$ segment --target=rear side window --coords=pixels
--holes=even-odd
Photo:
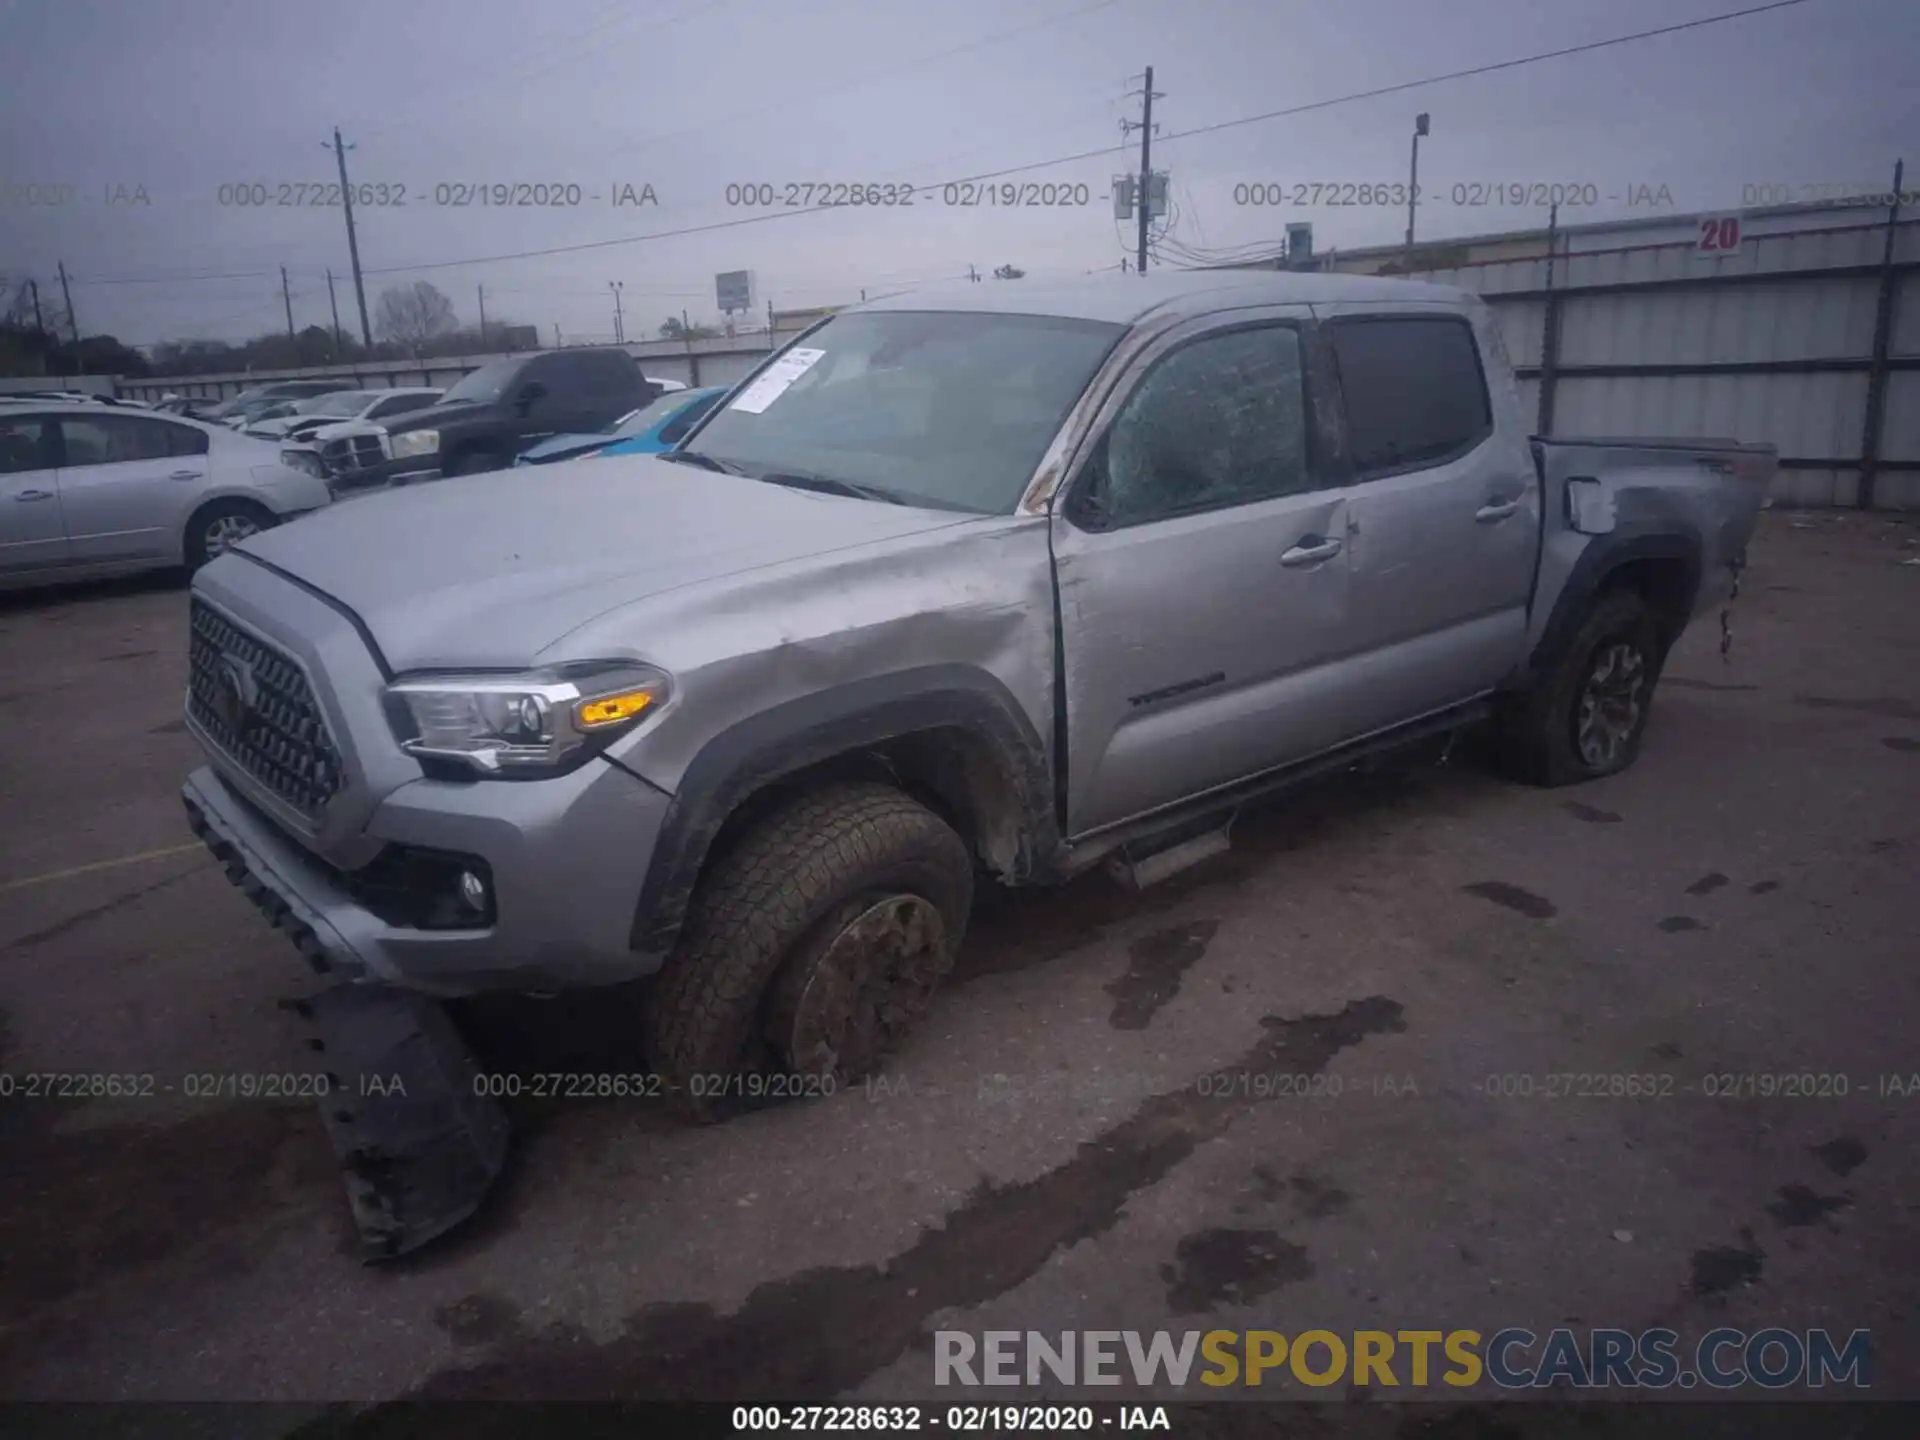
[[[622,398],[639,394],[641,382],[637,364],[623,352],[604,352],[580,357],[582,364],[581,382],[587,393],[598,398]]]
[[[207,434],[194,428],[154,419],[110,415],[97,417],[62,416],[61,420],[66,466],[74,467],[134,461],[146,461],[206,453],[208,449]]]
[[[1327,329],[1340,382],[1348,437],[1355,470],[1361,477],[1440,465],[1467,453],[1492,433],[1491,408],[1472,328],[1461,318],[1409,316],[1334,320]]]

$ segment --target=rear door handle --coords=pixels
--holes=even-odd
[[[1312,565],[1331,558],[1342,550],[1342,541],[1337,538],[1323,539],[1311,536],[1283,553],[1279,560],[1282,565],[1291,568]]]
[[[191,469],[175,470],[169,474],[168,479],[178,481],[192,480],[202,478],[203,472]]]
[[[54,498],[54,492],[40,489],[28,489],[17,493],[14,498],[18,502],[26,502],[46,500]]]
[[[1520,500],[1516,499],[1489,502],[1477,511],[1475,517],[1478,523],[1494,523],[1515,514],[1520,507]]]

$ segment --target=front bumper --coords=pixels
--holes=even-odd
[[[623,983],[653,973],[660,961],[630,949],[636,906],[668,802],[668,796],[605,761],[593,760],[571,774],[536,782],[411,780],[373,809],[365,838],[381,847],[449,852],[480,858],[490,873],[495,917],[482,929],[428,929],[390,922],[371,908],[365,878],[375,867],[338,870],[290,836],[210,766],[193,771],[182,790],[190,824],[246,896],[287,936],[317,973],[348,981],[374,981],[444,998],[494,991],[553,991]]]
[[[338,493],[440,479],[441,471],[438,455],[412,456],[396,459],[385,457],[365,463],[353,455],[337,456],[327,451],[321,451],[321,462],[328,485]]]

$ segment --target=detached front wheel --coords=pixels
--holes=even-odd
[[[939,817],[890,785],[837,784],[799,799],[753,828],[704,881],[694,899],[680,943],[657,979],[648,1009],[648,1054],[689,1113],[709,1121],[794,1095],[819,1094],[871,1075],[909,1030],[954,962],[971,906],[972,860],[962,839]]]
[[[1666,651],[1659,625],[1643,598],[1632,591],[1613,591],[1601,597],[1557,661],[1506,719],[1502,748],[1510,767],[1524,780],[1550,787],[1604,777],[1626,769],[1636,758],[1649,717],[1653,692]]]

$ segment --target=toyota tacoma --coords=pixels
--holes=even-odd
[[[834,315],[767,360],[670,453],[558,463],[538,487],[510,474],[384,494],[245,541],[194,578],[187,722],[207,759],[184,783],[190,822],[258,906],[352,1002],[332,1023],[366,1039],[379,996],[406,1007],[440,1054],[459,1047],[437,1016],[446,997],[598,988],[633,1003],[635,1068],[709,1117],[779,1086],[714,1077],[860,1077],[900,1041],[956,957],[977,883],[1053,883],[1101,863],[1141,885],[1221,849],[1239,808],[1298,780],[1413,741],[1484,726],[1515,774],[1551,786],[1609,775],[1633,763],[1667,651],[1690,621],[1729,598],[1777,460],[1771,448],[1705,440],[1532,439],[1497,326],[1483,301],[1448,287],[1352,276],[1210,272],[899,295]]]

